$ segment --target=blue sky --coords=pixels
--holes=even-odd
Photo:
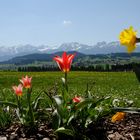
[[[121,30],[128,27],[132,25],[140,33],[140,0],[0,0],[0,45],[10,46],[22,44],[23,45],[27,44],[38,45],[60,45],[61,43],[72,42],[77,42],[92,45],[98,42],[103,41],[111,42],[109,41],[117,41],[119,34]]]

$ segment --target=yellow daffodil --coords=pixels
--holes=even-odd
[[[123,119],[124,119],[125,115],[125,113],[123,112],[118,112],[114,115],[113,116],[111,120],[111,122],[114,122],[119,121]]]
[[[137,32],[133,30],[133,27],[132,26],[128,29],[123,30],[120,34],[120,41],[121,45],[123,45],[127,47],[128,54],[129,53],[130,53],[134,51],[136,47],[137,37],[136,36]]]

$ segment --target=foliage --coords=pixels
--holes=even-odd
[[[38,93],[38,94],[34,100],[31,100],[32,91],[31,82],[31,78],[28,78],[26,75],[26,79],[22,78],[22,80],[20,80],[26,89],[23,94],[22,92],[21,83],[20,85],[20,91],[19,88],[18,90],[19,86],[13,86],[13,87],[15,94],[15,102],[9,102],[4,96],[3,100],[0,101],[0,105],[5,108],[9,108],[7,112],[11,112],[14,116],[16,115],[16,117],[20,122],[22,124],[28,126],[34,127],[35,125],[39,120],[40,111],[38,111],[40,106],[40,100],[42,100],[42,98],[40,96],[42,92]],[[0,120],[4,119],[3,118],[4,115],[5,117],[5,121],[8,117],[10,120],[10,114],[6,113],[2,113],[2,111],[1,110],[2,115],[1,113]],[[15,115],[14,112],[16,113]],[[43,117],[42,115],[41,117]],[[43,113],[42,114],[43,116]]]
[[[35,125],[43,120],[47,123],[51,124],[53,129],[55,130],[55,134],[60,137],[68,135],[68,137],[74,137],[87,138],[88,136],[86,132],[90,124],[94,124],[104,116],[108,115],[112,112],[112,107],[121,107],[134,106],[138,101],[136,100],[132,101],[131,93],[128,97],[128,93],[134,92],[133,97],[138,97],[137,93],[139,90],[139,83],[135,77],[134,73],[100,73],[78,72],[74,73],[74,72],[69,73],[67,76],[68,91],[65,84],[65,78],[62,74],[57,72],[45,73],[28,73],[33,76],[32,87],[30,90],[31,99],[30,104],[32,108],[34,117],[34,125]],[[0,104],[3,109],[9,107],[9,114],[7,111],[4,117],[0,117],[0,122],[2,127],[6,126],[10,123],[14,115],[14,121],[21,121],[24,125],[33,126],[31,119],[31,115],[29,112],[29,105],[27,101],[27,95],[29,91],[27,89],[23,89],[21,101],[22,108],[24,116],[20,113],[15,94],[11,90],[7,89],[1,89]],[[10,78],[9,83],[17,80],[15,78],[20,78],[22,74],[26,75],[27,73],[12,73],[8,72]],[[80,102],[73,102],[73,98],[81,96]],[[56,83],[52,88],[53,81],[53,75]],[[3,110],[1,110],[1,115],[3,115]],[[1,120],[5,117],[5,121]],[[120,85],[120,82],[125,83]],[[84,84],[88,82],[87,86]],[[115,112],[118,110],[113,110]],[[90,77],[87,76],[90,74]],[[41,81],[41,85],[39,84]],[[42,85],[44,82],[44,86]],[[135,91],[133,90],[135,87]]]
[[[46,92],[44,93],[47,95],[48,99],[47,101],[49,105],[51,102],[50,108],[52,111],[52,126],[55,131],[55,133],[59,135],[61,133],[73,136],[73,137],[78,138],[80,137],[81,139],[89,136],[86,136],[86,132],[85,132],[89,124],[93,123],[95,121],[96,123],[96,120],[110,113],[110,110],[109,105],[111,105],[111,98],[108,97],[104,98],[97,98],[97,99],[91,95],[89,90],[87,88],[86,92],[86,96],[85,97],[81,97],[81,101],[79,102],[73,102],[73,99],[71,98],[67,98],[67,100],[65,101],[62,95],[53,95]],[[109,104],[104,109],[103,104]]]

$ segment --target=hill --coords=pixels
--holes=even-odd
[[[130,54],[126,53],[117,53],[105,54],[101,54],[89,55],[73,51],[67,53],[76,53],[76,57],[74,59],[74,63],[79,64],[77,63],[82,63],[86,65],[101,64],[108,64],[123,63],[138,62],[140,59],[140,53],[134,53]],[[63,52],[58,52],[50,54],[43,53],[45,54],[37,53],[31,54],[15,57],[6,61],[0,62],[0,64],[11,64],[20,65],[33,64],[37,62],[52,62],[53,64],[53,57],[57,55],[61,56]]]

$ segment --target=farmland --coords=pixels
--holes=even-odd
[[[72,96],[77,95],[81,95],[85,94],[87,83],[89,84],[89,90],[91,87],[91,94],[98,96],[111,96],[111,97],[119,99],[126,98],[134,101],[134,106],[140,106],[139,100],[140,98],[140,85],[135,75],[135,73],[131,72],[69,72],[68,75],[69,95],[70,93]],[[36,90],[37,91],[44,89],[49,89],[55,85],[56,82],[58,86],[58,88],[62,86],[61,78],[64,76],[62,72],[11,72],[0,72],[0,86],[1,92],[4,92],[9,97],[11,93],[8,93],[8,90],[14,85],[18,85],[19,81],[19,79],[23,76],[27,75],[32,77],[33,94],[36,94]],[[1,93],[0,98],[2,95]]]

